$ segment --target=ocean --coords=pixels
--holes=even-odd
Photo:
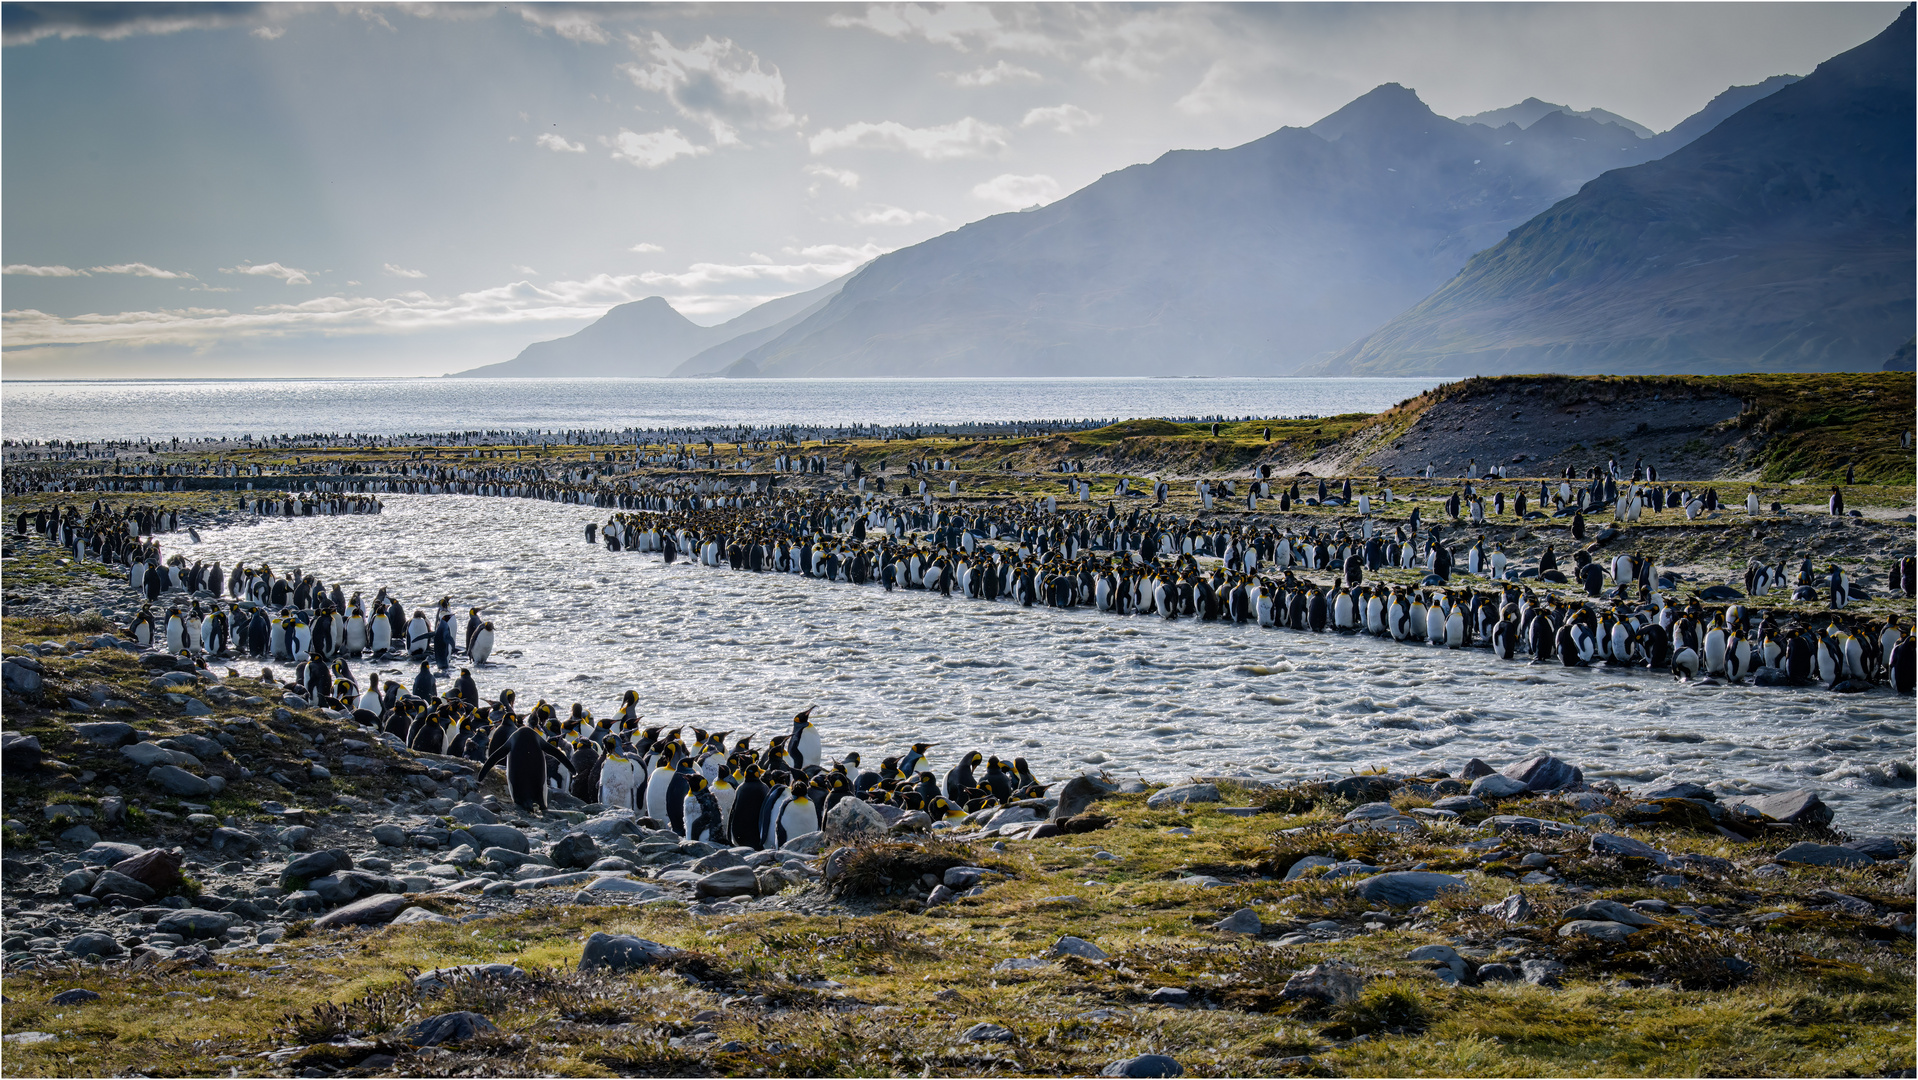
[[[1436,385],[1433,379],[1183,379],[1115,378],[1107,379],[860,379],[856,380],[454,379],[46,381],[0,383],[0,435],[13,440],[165,440],[301,433],[393,435],[478,430],[648,429],[744,425],[906,425],[951,422],[1218,416],[1274,417],[1380,411]]]

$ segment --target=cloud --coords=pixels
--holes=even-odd
[[[306,332],[334,334],[379,333],[596,318],[613,306],[649,295],[649,286],[636,275],[598,275],[582,280],[535,285],[524,280],[442,299],[418,290],[387,298],[335,295],[292,304],[270,304],[239,312],[210,308],[165,309],[63,317],[32,309],[0,312],[0,333],[9,349],[51,345],[99,343],[138,344],[200,344],[239,337]]]
[[[574,143],[570,142],[560,135],[552,133],[543,133],[536,140],[537,145],[556,152],[567,153],[584,153],[587,149],[583,143]]]
[[[864,225],[903,226],[929,220],[945,220],[939,215],[924,211],[909,211],[899,207],[882,204],[876,204],[853,211],[850,217],[854,223]]]
[[[853,189],[858,187],[860,180],[859,174],[850,170],[836,169],[817,162],[805,166],[802,171],[806,174],[832,180],[844,188]]]
[[[48,37],[70,38],[87,36],[115,40],[138,35],[167,34],[193,29],[213,29],[242,26],[262,21],[271,5],[258,3],[230,3],[80,4],[29,2],[7,2],[0,17],[0,40],[7,45],[23,45]]]
[[[8,275],[54,277],[86,277],[94,275],[123,275],[161,279],[177,279],[196,280],[190,273],[165,270],[143,263],[136,262],[78,269],[62,265],[44,266],[13,264],[4,267],[4,273]]]
[[[623,64],[620,68],[637,87],[666,95],[683,118],[706,126],[719,146],[739,145],[738,129],[749,127],[771,130],[793,126],[798,121],[785,105],[785,82],[777,67],[764,69],[758,56],[726,39],[707,38],[683,50],[655,30],[649,40],[631,36],[631,45],[651,62]]]
[[[971,194],[974,198],[1019,209],[1050,202],[1058,197],[1061,185],[1053,178],[1044,174],[1027,176],[1004,174],[972,187]]]
[[[695,157],[710,153],[712,148],[693,144],[684,138],[676,128],[668,128],[658,132],[640,134],[624,129],[614,139],[600,138],[600,143],[613,149],[611,156],[614,160],[627,161],[637,167],[651,169],[656,168],[680,157]]]
[[[285,266],[276,261],[271,263],[254,265],[246,264],[231,268],[221,268],[221,273],[267,276],[279,278],[288,285],[305,285],[312,284],[311,278],[305,271]]]
[[[427,277],[426,272],[405,268],[389,262],[383,264],[383,270],[390,276],[409,279],[421,279]]]
[[[127,275],[160,279],[194,279],[194,274],[164,270],[144,263],[136,262],[132,263],[90,267],[88,272],[94,274]]]
[[[564,39],[587,44],[606,44],[610,39],[597,22],[576,8],[561,4],[531,4],[518,7],[518,12],[525,21],[543,29],[550,29]]]
[[[1042,125],[1052,126],[1058,133],[1067,134],[1096,125],[1103,118],[1071,103],[1054,106],[1033,108],[1027,112],[1021,122],[1021,126],[1027,128]]]
[[[1033,28],[1031,17],[1024,9],[961,3],[929,6],[913,3],[899,5],[869,6],[863,16],[838,14],[827,19],[830,26],[841,28],[862,28],[896,39],[920,38],[930,43],[946,45],[964,53],[973,49],[1003,49],[1050,54],[1057,48],[1047,35]],[[1011,26],[1000,21],[996,13],[1005,13],[1013,19]]]
[[[854,123],[841,128],[824,130],[809,140],[810,151],[816,155],[841,149],[870,148],[903,150],[928,160],[939,160],[990,155],[1006,149],[1006,132],[1003,128],[968,116],[956,122],[936,127],[911,128],[894,121]]]
[[[251,35],[260,39],[270,41],[279,39],[286,33],[285,28],[280,26],[259,26],[250,31]]]
[[[778,283],[788,285],[814,284],[844,275],[866,262],[893,249],[871,244],[856,248],[837,245],[821,245],[797,249],[785,249],[785,254],[805,261],[777,262],[755,253],[751,262],[732,264],[701,262],[677,273],[651,272],[635,275],[646,286],[693,290],[744,282]]]
[[[1018,81],[1042,82],[1044,77],[1034,71],[1001,60],[991,67],[981,67],[968,72],[951,73],[947,75],[957,86],[969,88],[985,87]]]
[[[651,253],[659,253],[665,251],[663,247],[657,244],[642,242],[631,247],[628,250],[634,253],[648,254]]]

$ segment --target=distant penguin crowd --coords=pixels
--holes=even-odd
[[[1825,602],[1829,613],[1812,619],[1737,603],[1707,607],[1696,594],[1680,603],[1650,560],[1625,552],[1603,560],[1589,547],[1576,547],[1562,564],[1548,543],[1536,568],[1521,570],[1499,544],[1486,545],[1482,533],[1454,546],[1436,525],[1421,529],[1420,510],[1389,532],[1364,517],[1360,535],[1160,516],[1143,510],[1059,511],[1055,505],[956,511],[887,505],[868,498],[781,494],[764,507],[618,514],[585,527],[589,543],[737,570],[796,574],[832,582],[961,595],[976,600],[1238,624],[1311,632],[1343,632],[1453,648],[1486,648],[1501,658],[1571,666],[1643,667],[1691,678],[1864,690],[1881,684],[1911,694],[1915,648],[1908,619],[1856,619],[1844,611],[1857,592],[1840,566],[1752,566],[1747,573],[1752,597],[1786,589],[1795,600]],[[1918,595],[1918,559],[1894,560],[1890,584],[1895,593]],[[1421,585],[1370,583],[1365,578],[1385,566],[1424,572]],[[1539,581],[1579,586],[1587,600],[1535,588]],[[1304,575],[1329,570],[1330,581]]]

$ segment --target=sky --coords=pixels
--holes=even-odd
[[[1729,86],[1798,73],[1875,35],[1896,17],[1900,3],[1108,5],[654,5],[6,4],[0,60],[0,376],[11,378],[429,376],[511,358],[528,343],[571,334],[617,304],[659,294],[696,323],[716,323],[982,217],[1050,202],[1116,170],[1177,150],[1239,145],[1284,126],[1306,126],[1382,82],[1411,86],[1440,115],[1464,116],[1534,97],[1580,109],[1602,107],[1662,132]]]

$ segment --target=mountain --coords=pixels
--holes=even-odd
[[[1649,159],[1645,141],[1620,127],[1560,113],[1525,128],[1464,125],[1436,115],[1409,89],[1388,83],[1307,129],[1287,128],[1233,149],[1176,152],[1114,173],[1049,206],[987,218],[873,261],[817,312],[743,355],[737,367],[771,376],[1233,374],[1286,370],[1342,346],[1438,286],[1481,249],[1604,170]]]
[[[694,357],[743,337],[758,343],[834,295],[850,274],[809,291],[767,301],[722,324],[704,328],[685,318],[662,297],[654,296],[612,308],[598,320],[568,337],[530,344],[511,360],[454,373],[447,377],[642,377],[696,373],[677,371]],[[698,371],[716,370],[737,357],[737,352]]]
[[[1606,173],[1474,258],[1452,280],[1406,312],[1310,371],[1318,375],[1444,375],[1530,372],[1689,373],[1875,370],[1911,335],[1918,292],[1914,220],[1914,19],[1909,6],[1885,32],[1737,112],[1694,141],[1659,160]]]
[[[1479,124],[1495,129],[1510,123],[1524,130],[1548,114],[1559,113],[1590,119],[1601,124],[1608,123],[1622,127],[1642,139],[1653,139],[1654,132],[1628,119],[1600,108],[1595,108],[1579,112],[1567,106],[1548,103],[1534,97],[1529,97],[1519,104],[1458,118],[1458,122],[1465,124]]]
[[[1715,97],[1702,109],[1671,129],[1652,138],[1657,157],[1662,157],[1692,142],[1750,104],[1800,80],[1797,75],[1776,75],[1754,85],[1731,87]]]
[[[855,275],[849,274],[812,290],[769,302],[746,314],[768,313],[777,305],[779,313],[792,312],[780,320],[756,329],[744,330],[737,335],[705,349],[675,367],[671,373],[675,377],[684,377],[717,374],[740,359],[748,351],[776,337],[822,308]],[[728,373],[736,377],[753,377],[758,373],[750,368]]]

